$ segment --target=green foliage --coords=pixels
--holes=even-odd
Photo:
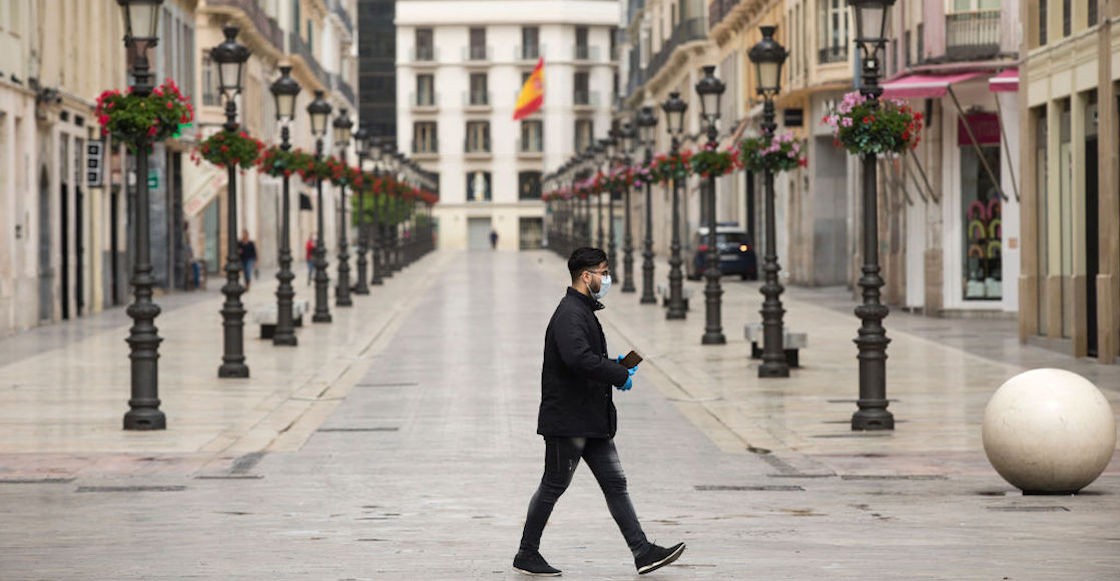
[[[125,94],[118,90],[105,91],[98,97],[95,112],[104,135],[110,135],[114,141],[125,143],[131,152],[173,136],[177,132],[180,125],[190,123],[193,118],[193,107],[170,78],[154,89],[150,95],[142,97],[134,93],[131,86]]]
[[[246,169],[256,164],[264,147],[263,142],[251,137],[244,131],[234,131],[222,130],[201,141],[192,153],[192,160],[197,164],[204,159],[220,168],[231,167],[238,167]]]
[[[740,159],[743,166],[750,171],[761,172],[768,169],[775,173],[787,171],[807,166],[807,160],[803,157],[804,147],[804,141],[796,139],[789,132],[778,135],[766,134],[745,139],[740,144]]]
[[[908,148],[916,148],[920,140],[920,132],[922,128],[922,114],[912,110],[905,102],[895,99],[872,101],[857,92],[845,94],[843,101],[823,118],[822,123],[831,127],[835,144],[856,155],[894,153],[902,153]]]

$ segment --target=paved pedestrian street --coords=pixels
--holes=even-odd
[[[406,580],[522,579],[510,569],[530,496],[541,477],[543,442],[535,433],[544,328],[568,281],[564,261],[551,252],[436,252],[428,255],[344,309],[333,307],[332,325],[303,324],[297,348],[274,347],[247,325],[246,348],[251,379],[219,379],[222,296],[215,291],[160,297],[160,397],[169,422],[166,432],[125,432],[119,428],[128,397],[127,318],[121,309],[0,341],[0,580]],[[1120,370],[1017,344],[1014,321],[934,319],[894,312],[885,321],[889,336],[888,393],[898,426],[894,432],[852,433],[848,425],[857,395],[854,300],[844,289],[790,289],[783,297],[787,325],[810,336],[791,378],[759,380],[742,325],[759,319],[759,283],[725,279],[723,321],[728,344],[705,347],[702,283],[685,283],[695,291],[687,321],[666,321],[663,310],[613,287],[600,314],[612,353],[636,349],[645,356],[630,392],[614,392],[619,412],[618,446],[635,505],[649,539],[665,546],[683,540],[689,546],[680,561],[649,576],[658,579],[1108,581],[1120,580],[1120,460],[1077,496],[1022,496],[991,469],[981,448],[980,425],[985,402],[1005,379],[1030,367],[1057,366],[1077,371],[1097,383],[1120,411]],[[570,580],[636,579],[633,562],[589,471],[582,466],[546,528],[541,553]],[[273,300],[274,280],[265,276],[244,299],[250,308]],[[311,294],[300,279],[297,299]]]

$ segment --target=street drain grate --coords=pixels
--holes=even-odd
[[[895,480],[921,481],[948,480],[947,475],[929,474],[918,474],[914,475],[842,475],[841,480],[868,480],[872,481]]]
[[[1056,506],[993,506],[985,507],[990,510],[1005,512],[1067,512],[1071,511],[1067,507],[1054,505]]]
[[[321,428],[316,431],[320,432],[395,432],[399,430],[399,427],[343,427],[341,428]]]
[[[75,477],[47,477],[43,478],[26,478],[0,479],[0,484],[45,484],[68,483],[75,481]]]
[[[768,485],[752,486],[730,485],[696,485],[694,490],[701,491],[804,491],[804,487],[793,485]]]
[[[120,492],[164,492],[181,491],[186,490],[186,486],[178,485],[156,486],[142,486],[81,486],[77,488],[76,492],[81,493]]]

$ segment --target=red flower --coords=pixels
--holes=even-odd
[[[801,167],[807,167],[808,163],[808,162],[806,158],[802,158],[798,160],[798,166]]]
[[[865,117],[862,118],[862,123],[864,124],[868,124],[869,122],[869,118],[865,116]]]

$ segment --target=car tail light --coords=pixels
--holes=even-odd
[[[698,248],[699,253],[700,252],[707,252],[709,248],[707,244],[700,244]]]

